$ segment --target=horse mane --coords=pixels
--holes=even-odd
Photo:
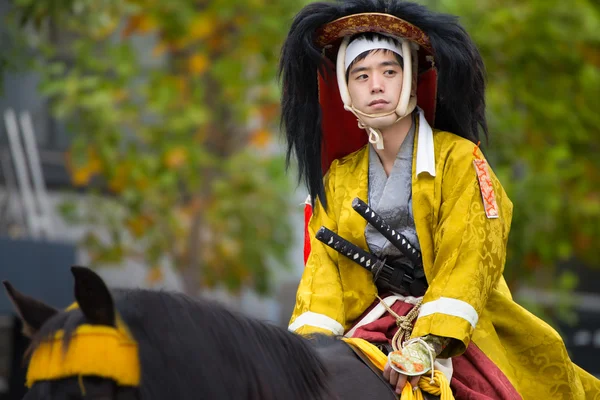
[[[214,302],[206,300],[196,300],[179,293],[136,289],[132,290],[116,290],[112,292],[116,308],[139,344],[142,379],[140,387],[141,398],[148,399],[226,398],[267,399],[324,399],[333,397],[327,385],[329,376],[324,365],[308,341],[282,328],[235,313]],[[77,327],[87,321],[80,309],[57,314],[48,321],[33,338],[29,353],[60,329],[64,330],[65,349]]]

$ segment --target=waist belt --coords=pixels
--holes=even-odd
[[[410,244],[404,236],[390,227],[381,217],[359,198],[355,198],[352,204],[353,209],[364,218],[399,250],[405,257],[391,264],[387,263],[385,259],[381,259],[348,241],[325,227],[321,227],[315,236],[320,241],[373,273],[373,280],[380,291],[389,290],[404,295],[409,295],[417,297],[423,296],[428,286],[425,276],[420,251]]]

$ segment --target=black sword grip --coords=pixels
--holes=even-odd
[[[315,236],[318,240],[367,269],[371,270],[374,264],[378,261],[377,257],[367,252],[358,246],[348,241],[326,227],[321,227]]]
[[[332,231],[325,227],[321,227],[315,236],[320,241],[371,272],[374,280],[377,286],[395,292],[403,294],[422,295],[410,292],[410,287],[413,282],[413,278],[405,273],[405,268],[392,268],[383,261],[379,260],[376,256],[365,251],[361,248],[343,238]]]
[[[422,257],[420,251],[410,244],[410,243],[405,236],[391,228],[382,218],[363,201],[357,197],[352,201],[352,208],[367,221],[407,257],[416,265],[422,265]]]

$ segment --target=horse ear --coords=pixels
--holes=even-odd
[[[75,298],[81,310],[88,320],[89,324],[98,325],[115,326],[115,312],[113,299],[108,288],[100,276],[91,270],[85,267],[73,266],[71,270],[75,280]]]
[[[58,310],[39,301],[31,297],[24,295],[17,290],[7,281],[3,281],[3,284],[7,293],[8,297],[14,306],[17,313],[23,324],[23,334],[30,338],[43,326],[45,322],[53,316],[58,313]]]

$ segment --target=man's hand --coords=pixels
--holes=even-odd
[[[416,388],[421,375],[429,372],[433,368],[434,348],[421,338],[415,338],[406,343],[402,348],[391,352],[388,356],[388,362],[384,369],[384,377],[389,381],[392,386],[395,386],[397,394],[401,394],[406,382],[410,381],[412,387]]]
[[[410,383],[413,388],[417,387],[420,376],[415,376],[409,377],[396,371],[397,370],[392,369],[388,361],[385,367],[383,373],[384,378],[394,387],[397,394],[401,394],[404,387],[410,377]]]

